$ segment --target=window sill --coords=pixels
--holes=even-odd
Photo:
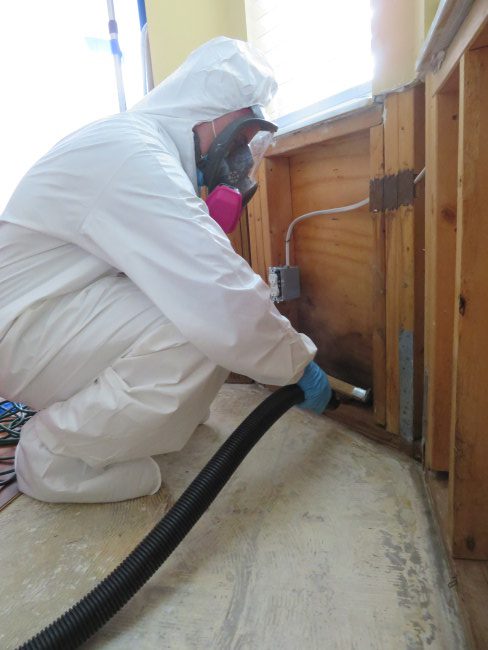
[[[279,131],[265,155],[266,158],[273,158],[283,156],[287,157],[309,147],[322,144],[327,141],[360,131],[367,130],[374,126],[382,124],[383,118],[383,105],[375,102],[370,98],[369,100],[357,101],[339,109],[330,112],[327,117],[316,123],[305,125],[297,129],[283,134]]]
[[[296,111],[280,117],[274,120],[278,127],[277,137],[296,132],[306,127],[310,127],[327,120],[373,104],[371,81],[360,86],[355,87],[316,103],[303,109]]]

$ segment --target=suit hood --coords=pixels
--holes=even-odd
[[[272,70],[262,54],[245,42],[224,37],[217,37],[199,47],[188,56],[185,62],[134,106],[129,112],[153,118],[173,140],[179,152],[182,165],[196,188],[196,169],[192,128],[197,124],[215,119],[226,113],[246,107],[256,105],[267,106],[278,88]]]

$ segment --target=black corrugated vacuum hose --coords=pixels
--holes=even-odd
[[[295,384],[280,388],[261,403],[228,438],[169,511],[120,565],[80,601],[34,637],[22,645],[18,650],[66,650],[76,648],[89,638],[123,607],[165,561],[207,509],[241,462],[269,428],[292,406],[305,400],[301,387]]]

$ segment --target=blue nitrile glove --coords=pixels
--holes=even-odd
[[[305,396],[305,400],[297,406],[301,408],[312,410],[319,414],[324,412],[332,396],[332,391],[325,373],[316,363],[312,361],[306,367],[303,376],[297,383],[303,391]]]

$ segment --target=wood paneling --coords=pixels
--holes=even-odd
[[[289,161],[287,157],[264,158],[259,171],[259,190],[248,206],[248,213],[252,267],[267,282],[268,266],[282,265],[285,261],[285,237],[287,229],[292,217]]]
[[[368,207],[347,213],[313,217],[296,225],[291,242],[291,263],[300,266],[302,295],[299,299],[279,305],[280,311],[289,317],[296,329],[310,335],[318,347],[317,360],[329,374],[352,384],[374,389],[374,422],[396,435],[401,432],[407,447],[420,430],[423,374],[423,317],[424,223],[422,186],[414,206],[413,188],[410,184],[412,197],[409,203],[389,212],[370,213]],[[249,209],[252,267],[266,279],[268,265],[284,264],[284,238],[291,219],[311,211],[348,205],[368,197],[370,178],[381,180],[386,173],[395,176],[402,170],[420,171],[423,166],[424,114],[422,86],[387,98],[385,132],[378,107],[334,120],[279,139],[260,170],[261,189]],[[400,411],[407,400],[406,415]]]
[[[455,92],[431,95],[431,78],[427,79],[427,125],[428,141],[426,167],[426,289],[425,312],[425,343],[426,347],[425,370],[426,381],[425,426],[425,462],[428,469],[446,472],[449,468],[450,431],[451,427],[451,410],[448,406],[452,400],[454,292],[456,248],[457,155],[458,141],[459,93]]]
[[[263,214],[266,219],[267,206],[265,175],[261,165],[259,172],[260,189],[247,206],[247,211],[250,241],[250,251],[251,263],[253,270],[261,276],[265,281],[267,276],[266,269],[266,265],[264,257]]]
[[[455,373],[452,424],[452,450],[450,477],[450,514],[452,529],[452,546],[454,555],[458,557],[488,559],[488,431],[487,424],[488,342],[487,330],[488,316],[488,74],[488,47],[466,52],[461,61],[460,76],[459,173],[456,281],[455,294],[458,306],[454,321],[454,355]]]
[[[247,211],[245,210],[239,221],[239,222],[233,233],[228,236],[233,246],[235,251],[250,263],[251,259],[250,254],[250,244]]]
[[[372,221],[367,206],[353,212],[327,216],[317,216],[297,224],[293,234],[295,249],[294,263],[300,265],[302,296],[297,302],[299,328],[311,336],[318,348],[317,361],[328,373],[347,382],[368,388],[372,386],[372,337],[373,323],[372,310],[373,298],[372,259],[374,251]],[[369,190],[369,158],[370,146],[369,129],[313,146],[290,158],[290,171],[293,217],[312,211],[351,204],[367,197]]]

